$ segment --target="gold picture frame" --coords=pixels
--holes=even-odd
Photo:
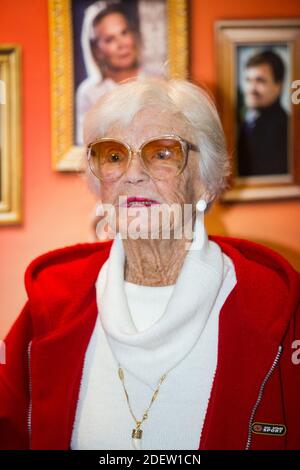
[[[0,225],[18,224],[22,223],[21,196],[22,149],[21,142],[21,117],[20,66],[20,47],[10,44],[0,45],[0,152]]]
[[[265,43],[269,47],[286,47],[289,67],[290,87],[289,91],[292,95],[292,83],[300,77],[300,21],[296,19],[283,19],[281,20],[231,20],[217,21],[215,25],[216,48],[217,54],[217,68],[218,102],[221,118],[228,144],[229,151],[232,156],[232,166],[233,172],[230,189],[225,192],[222,198],[223,202],[280,199],[295,197],[300,197],[300,144],[296,137],[300,132],[300,107],[290,102],[290,108],[288,132],[287,169],[286,174],[268,174],[264,175],[240,176],[238,170],[238,153],[237,149],[238,131],[237,118],[239,75],[238,53],[243,47],[264,48]]]
[[[52,119],[52,168],[57,171],[80,171],[82,167],[83,148],[75,145],[74,116],[73,64],[72,60],[73,54],[72,35],[71,0],[49,0],[50,59],[51,67],[51,97]],[[167,11],[167,40],[169,75],[186,79],[188,72],[188,31],[187,0],[165,0]]]

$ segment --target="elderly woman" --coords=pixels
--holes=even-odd
[[[107,224],[117,232],[113,240],[75,245],[47,253],[34,260],[26,270],[25,281],[29,299],[6,339],[7,363],[0,368],[0,446],[5,449],[280,449],[300,449],[299,277],[287,261],[270,249],[249,241],[218,236],[207,236],[203,222],[203,210],[216,199],[226,185],[228,162],[223,132],[214,104],[205,92],[187,81],[146,79],[124,83],[105,95],[87,115],[85,123],[85,140],[87,148],[88,177],[102,206],[102,220],[110,207],[114,210],[114,217],[109,216]],[[168,208],[161,213],[170,217],[156,217],[161,207]],[[184,208],[192,208],[186,217]],[[190,224],[191,230],[183,230]]]

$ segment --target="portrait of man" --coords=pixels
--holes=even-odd
[[[112,89],[120,83],[126,80],[147,75],[155,76],[164,74],[163,63],[154,65],[146,58],[145,49],[147,39],[144,34],[147,29],[143,24],[143,16],[152,24],[154,19],[149,14],[149,2],[133,0],[128,1],[112,0],[89,2],[80,1],[75,2],[73,15],[74,23],[74,45],[79,45],[75,59],[75,124],[76,144],[81,145],[83,140],[82,127],[85,114],[101,96]],[[156,12],[156,16],[165,11],[165,0],[155,0],[152,6]],[[154,44],[158,28],[163,26],[164,14],[157,23],[156,31],[152,29]],[[160,49],[164,49],[164,41],[161,41]],[[82,57],[81,63],[77,56],[79,52]],[[80,45],[78,41],[80,35]]]
[[[280,54],[272,48],[259,48],[247,58],[243,65],[242,85],[239,89],[238,104],[238,135],[237,148],[238,176],[246,176],[279,175],[288,173],[289,116],[287,104],[283,105],[283,97],[286,72],[286,66]],[[282,48],[284,53],[287,48]]]

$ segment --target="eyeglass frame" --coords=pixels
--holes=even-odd
[[[94,173],[90,160],[91,160],[91,147],[96,144],[100,142],[104,142],[111,141],[124,145],[128,152],[129,156],[126,169],[124,171],[117,179],[111,181],[116,181],[124,175],[128,169],[132,160],[134,154],[138,155],[139,159],[140,160],[145,171],[150,177],[154,179],[158,179],[151,175],[146,167],[142,158],[141,157],[141,152],[144,147],[149,143],[155,140],[164,139],[171,139],[175,140],[180,143],[181,147],[184,157],[184,163],[182,167],[175,177],[179,176],[184,170],[187,164],[189,151],[191,150],[196,152],[200,152],[199,146],[190,142],[178,135],[174,134],[163,134],[165,135],[156,136],[152,137],[141,144],[137,150],[135,150],[127,143],[114,138],[104,137],[98,140],[92,142],[87,145],[87,158],[90,169],[94,176],[101,181],[105,181]]]

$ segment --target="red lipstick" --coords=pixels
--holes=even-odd
[[[147,207],[153,205],[160,204],[157,200],[151,199],[144,197],[139,197],[136,196],[132,197],[128,197],[126,203],[123,205],[126,207]]]

